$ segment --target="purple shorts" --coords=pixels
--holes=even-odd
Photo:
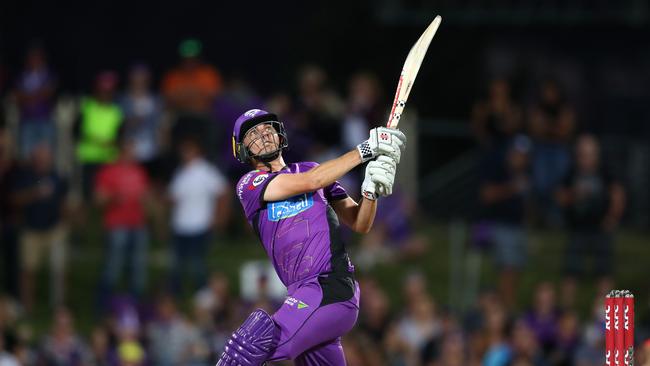
[[[342,366],[346,364],[340,337],[347,333],[354,325],[357,319],[359,308],[359,299],[360,293],[358,284],[350,274],[340,275],[325,274],[288,287],[288,295],[284,303],[272,317],[280,331],[280,338],[276,350],[268,361],[275,361],[293,359],[296,366],[309,365],[321,365]]]

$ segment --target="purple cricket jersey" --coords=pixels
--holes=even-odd
[[[265,190],[270,181],[281,174],[292,174],[306,172],[319,164],[311,162],[291,163],[280,171],[272,173],[260,170],[251,171],[242,177],[237,185],[236,191],[245,212],[246,217],[260,239],[280,278],[286,286],[326,273],[353,272],[353,267],[338,232],[338,217],[329,204],[334,201],[349,197],[345,190],[338,182],[317,191],[298,195],[281,201],[265,202],[263,198]]]

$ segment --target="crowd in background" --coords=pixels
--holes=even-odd
[[[146,63],[135,63],[123,77],[111,69],[97,72],[92,91],[68,104],[60,102],[56,71],[49,66],[46,50],[37,45],[28,50],[23,70],[10,76],[0,88],[4,100],[0,133],[0,229],[5,297],[0,302],[0,365],[212,365],[231,331],[257,306],[273,311],[277,302],[262,295],[252,302],[233,295],[228,278],[219,272],[211,274],[205,260],[215,232],[231,231],[241,219],[233,195],[232,184],[247,170],[231,156],[231,124],[242,111],[262,107],[278,114],[287,126],[290,146],[285,159],[324,161],[354,147],[385,116],[387,99],[374,75],[362,72],[351,76],[345,94],[333,89],[321,67],[307,64],[299,70],[295,89],[262,96],[243,77],[226,77],[201,57],[201,42],[190,38],[179,45],[180,63],[162,75],[153,75]],[[510,94],[508,82],[500,78],[490,84],[488,94],[475,104],[470,122],[481,151],[479,202],[481,206],[472,229],[472,245],[493,254],[499,282],[481,293],[475,308],[463,315],[444,308],[427,290],[427,278],[416,271],[404,279],[402,309],[393,308],[383,287],[363,273],[378,263],[424,253],[430,244],[412,228],[417,208],[408,195],[398,192],[380,203],[374,231],[362,239],[354,258],[360,269],[362,300],[358,326],[343,340],[349,365],[492,365],[602,365],[604,350],[602,302],[612,283],[613,234],[625,207],[625,190],[600,159],[598,138],[577,130],[575,112],[556,81],[540,84],[540,96],[533,106],[518,105]],[[99,320],[91,334],[81,335],[75,330],[75,307],[68,303],[65,277],[72,247],[92,237],[88,232],[96,212],[100,214],[105,253],[96,295]],[[538,283],[530,308],[520,311],[516,303],[520,275],[527,265],[527,225],[565,226],[570,233],[566,249],[564,280],[560,284]],[[576,289],[585,270],[584,257],[595,257],[593,273],[600,280],[591,318],[581,321],[575,310]],[[164,287],[151,296],[147,268],[152,237],[167,242],[172,257]],[[47,302],[52,312],[51,329],[45,334],[27,335],[16,326],[19,319],[29,319],[35,307]],[[50,296],[35,293],[37,273],[48,262]],[[358,170],[345,182],[351,196],[358,198]],[[179,303],[188,292],[192,297],[191,313],[180,312]],[[121,278],[128,275],[128,294],[115,291]]]

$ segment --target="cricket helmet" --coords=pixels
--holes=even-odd
[[[277,115],[260,109],[251,109],[242,114],[236,121],[234,125],[232,138],[233,152],[234,157],[242,163],[248,164],[252,158],[262,161],[270,161],[276,158],[284,148],[288,148],[288,141],[283,123],[279,121]],[[276,131],[279,138],[279,144],[277,148],[271,151],[264,151],[260,154],[254,155],[250,152],[249,146],[245,146],[243,140],[249,130],[260,124],[271,124]],[[249,145],[256,141],[252,140]]]

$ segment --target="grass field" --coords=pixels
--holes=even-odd
[[[431,293],[442,305],[449,305],[453,310],[454,304],[449,304],[450,286],[450,268],[449,261],[450,247],[448,225],[436,224],[419,229],[429,240],[429,248],[426,254],[416,259],[377,266],[368,274],[376,279],[387,291],[396,310],[401,304],[401,283],[405,274],[415,269],[423,271],[427,276]],[[76,316],[78,327],[83,334],[89,334],[96,321],[96,292],[102,267],[103,255],[103,244],[98,227],[90,227],[86,245],[75,247],[69,264],[68,289],[68,303]],[[647,290],[650,284],[648,280],[650,256],[650,246],[647,234],[629,230],[619,233],[616,243],[616,274],[617,288],[630,289],[637,295],[637,307],[647,303]],[[525,307],[529,302],[536,283],[543,280],[557,281],[560,277],[565,235],[557,231],[532,231],[530,237],[530,258],[528,268],[522,276],[519,298],[521,307]],[[209,270],[225,272],[232,279],[232,288],[235,292],[238,287],[238,273],[240,264],[246,260],[266,257],[262,247],[252,235],[247,234],[242,238],[216,237],[209,254]],[[149,265],[149,282],[151,290],[165,281],[169,261],[166,246],[158,239],[152,244]],[[27,325],[38,335],[49,326],[51,308],[47,304],[47,275],[44,270],[40,277],[38,305],[33,316]],[[595,291],[593,278],[584,278],[582,283],[577,304],[582,316],[586,316],[594,300]],[[494,284],[495,274],[489,258],[483,258],[480,279],[481,286]],[[187,309],[191,298],[188,293],[182,300],[182,306]]]

